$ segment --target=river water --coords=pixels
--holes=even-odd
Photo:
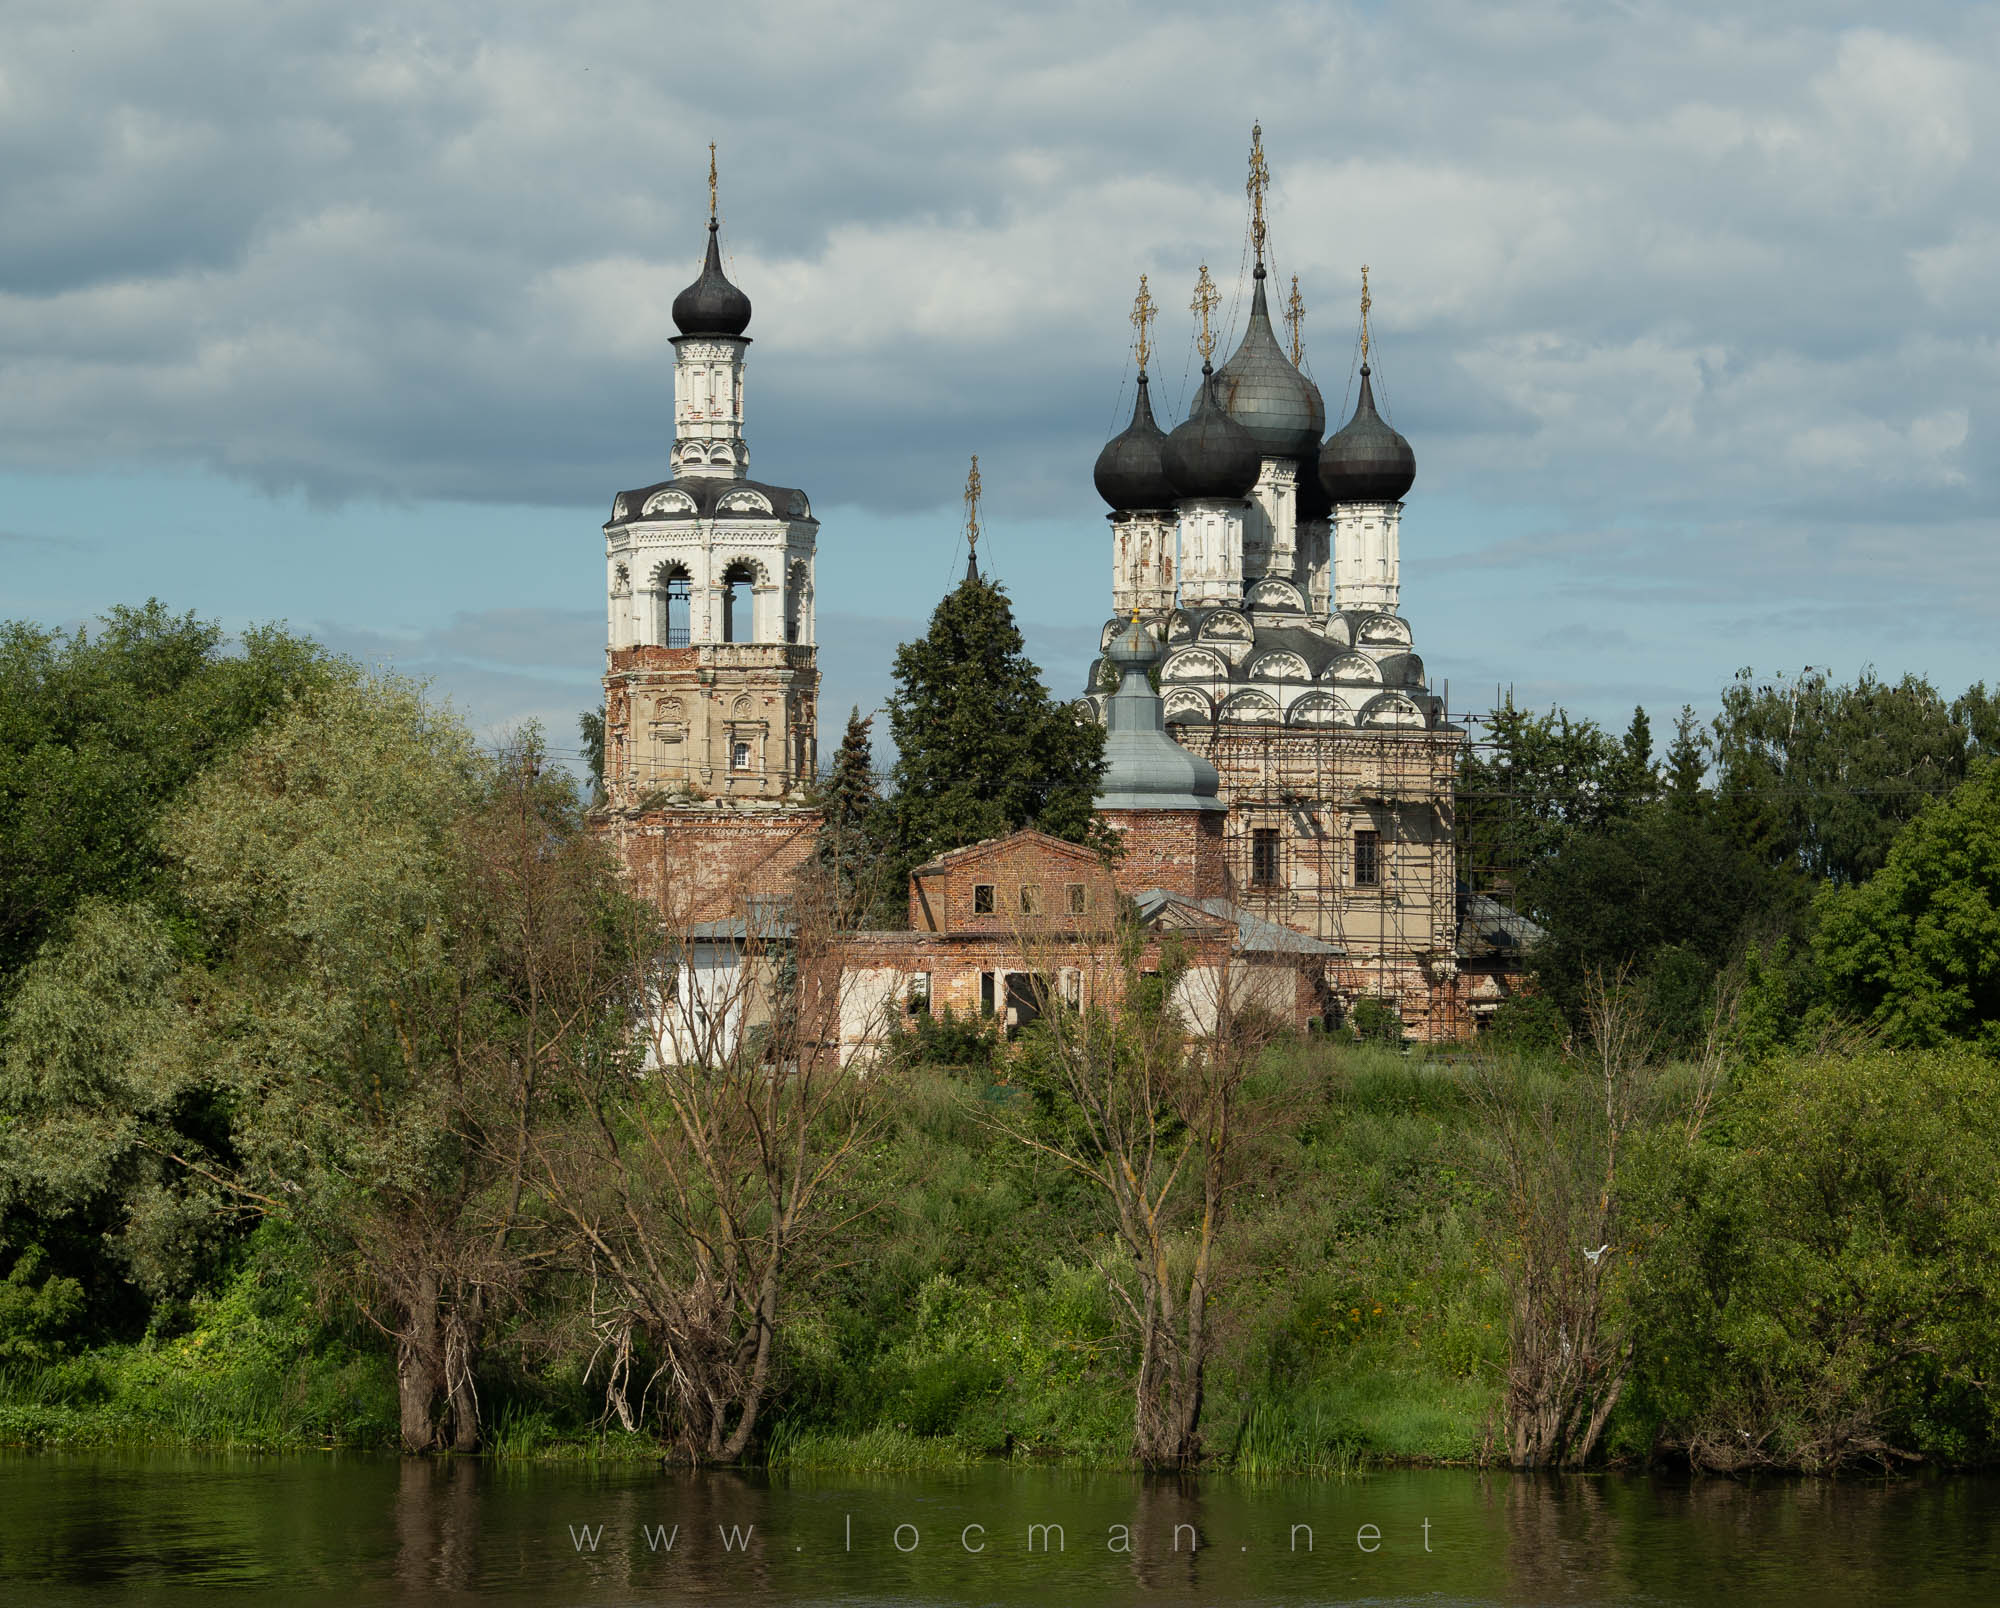
[[[1451,1470],[1390,1472],[1335,1482],[1168,1481],[997,1466],[962,1476],[790,1478],[427,1462],[368,1457],[196,1458],[0,1453],[0,1604],[222,1601],[249,1604],[506,1603],[554,1606],[651,1603],[960,1605],[1429,1603],[1854,1604],[2000,1604],[2000,1482],[1985,1479],[1737,1484],[1612,1477],[1543,1478]]]

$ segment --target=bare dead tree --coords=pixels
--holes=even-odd
[[[782,916],[744,900],[738,922],[704,923],[670,887],[653,907],[631,906],[626,951],[633,961],[625,979],[633,1026],[626,1054],[586,1058],[568,1068],[565,1096],[572,1118],[561,1129],[532,1137],[543,1179],[589,1281],[587,1320],[598,1348],[591,1368],[604,1382],[608,1415],[639,1429],[652,1412],[679,1454],[692,1462],[735,1463],[748,1452],[772,1388],[786,1289],[802,1256],[843,1221],[838,1182],[874,1122],[860,1079],[840,1064],[840,962],[833,890],[811,871],[803,874]]]
[[[1631,1343],[1606,1325],[1607,1282],[1622,1254],[1618,1166],[1647,1110],[1654,1083],[1655,1038],[1622,973],[1609,982],[1594,973],[1585,986],[1585,1050],[1573,1077],[1537,1085],[1523,1066],[1484,1062],[1476,1089],[1494,1146],[1515,1244],[1507,1269],[1512,1290],[1506,1415],[1509,1462],[1520,1468],[1579,1467],[1593,1454],[1624,1387],[1633,1360]]]
[[[1195,953],[1168,951],[1152,977],[1139,969],[1145,939],[1129,926],[1093,940],[1036,931],[1019,933],[1021,956],[1047,1006],[1037,1044],[1023,1071],[1038,1086],[1043,1108],[1037,1118],[1008,1126],[1014,1136],[1090,1181],[1100,1191],[1126,1267],[1108,1270],[1136,1340],[1134,1455],[1149,1470],[1188,1469],[1199,1463],[1211,1300],[1219,1275],[1218,1256],[1246,1114],[1246,1081],[1280,1025],[1248,970],[1233,963],[1226,938]],[[1079,982],[1072,999],[1059,984],[1065,961]]]

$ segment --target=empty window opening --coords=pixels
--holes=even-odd
[[[1085,884],[1074,883],[1066,885],[1066,907],[1069,914],[1078,915],[1085,913],[1087,908],[1087,888]]]
[[[1256,828],[1251,833],[1251,883],[1253,887],[1269,889],[1278,887],[1280,882],[1280,831],[1274,828]]]
[[[1371,829],[1355,832],[1354,853],[1354,882],[1357,887],[1381,887],[1383,880],[1383,868],[1380,833]]]
[[[1040,885],[1025,884],[1020,887],[1020,909],[1023,914],[1041,914],[1043,910],[1042,890]]]
[[[929,1014],[931,1004],[931,973],[921,972],[912,976],[908,995],[907,1012],[912,1016]]]
[[[981,980],[980,991],[980,1007],[982,1015],[990,1017],[994,1014],[996,1001],[996,973],[989,971],[982,971],[980,975]]]
[[[991,884],[975,884],[973,891],[973,914],[978,915],[989,915],[995,912],[995,887]]]
[[[726,567],[722,577],[723,642],[730,643],[752,640],[754,622],[752,618],[754,573],[748,564],[739,562]]]
[[[670,648],[684,648],[690,645],[691,585],[686,571],[677,567],[667,573],[660,596],[659,641]]]
[[[794,564],[788,569],[784,602],[785,616],[785,641],[796,645],[800,640],[800,618],[804,579],[803,565]]]

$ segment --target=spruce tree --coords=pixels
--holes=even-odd
[[[816,802],[822,814],[817,850],[818,862],[830,878],[845,922],[869,915],[880,891],[880,854],[873,835],[874,817],[882,802],[874,781],[870,729],[873,717],[864,718],[854,706],[830,773],[817,789]]]
[[[1097,841],[1101,833],[1091,811],[1103,768],[1103,728],[1078,720],[1067,705],[1051,697],[1027,656],[1004,588],[988,579],[971,574],[938,604],[925,637],[901,646],[893,666],[896,690],[887,703],[896,750],[895,790],[879,809],[886,888],[899,894],[912,867],[948,850],[1029,826],[1078,843]]]

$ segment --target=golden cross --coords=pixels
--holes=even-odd
[[[1292,275],[1290,295],[1285,305],[1285,320],[1290,339],[1291,357],[1295,367],[1301,366],[1302,357],[1302,326],[1306,307],[1299,289],[1297,275]]]
[[[1215,342],[1211,329],[1211,314],[1220,303],[1220,296],[1205,263],[1201,265],[1194,297],[1190,304],[1190,310],[1198,314],[1201,323],[1197,344],[1206,364],[1212,358]]]
[[[708,180],[711,220],[717,216],[717,186],[716,143],[709,142],[710,159]]]
[[[1269,174],[1261,142],[1261,124],[1253,124],[1252,142],[1246,191],[1251,200],[1253,209],[1253,238],[1257,263],[1262,265],[1266,235],[1265,197],[1269,184]]]
[[[1139,371],[1143,374],[1146,370],[1150,352],[1149,327],[1157,312],[1157,307],[1149,293],[1146,275],[1142,274],[1138,293],[1129,319],[1137,331],[1137,343],[1136,348]]]
[[[1368,285],[1369,266],[1362,265],[1362,291],[1360,307],[1361,319],[1361,358],[1364,366],[1368,360],[1370,343],[1369,316],[1372,303]]]
[[[978,513],[980,496],[982,489],[977,454],[971,456],[971,466],[964,493],[966,508],[966,531],[970,555],[976,553],[976,545],[980,532]]]

